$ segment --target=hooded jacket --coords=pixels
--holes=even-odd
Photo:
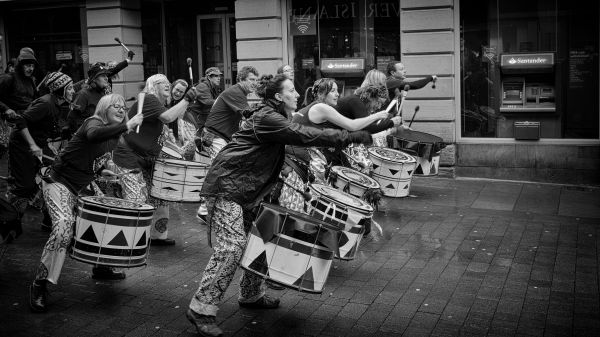
[[[322,146],[343,146],[355,142],[370,143],[371,135],[365,131],[350,132],[346,130],[320,129],[304,126],[290,121],[286,116],[283,106],[274,100],[270,100],[253,110],[251,115],[243,122],[239,131],[233,134],[232,141],[225,146],[214,160],[206,177],[200,195],[208,197],[219,196],[239,204],[245,210],[251,210],[258,205],[265,196],[270,193],[277,180],[285,158],[285,145]]]
[[[35,80],[33,76],[29,77],[25,76],[23,68],[24,64],[27,61],[37,64],[34,58],[25,58],[20,55],[14,73],[10,73],[0,74],[0,115],[4,116],[5,112],[9,109],[11,109],[18,113],[20,113],[24,111],[38,95],[36,88]]]

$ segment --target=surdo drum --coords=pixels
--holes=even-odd
[[[199,202],[200,198],[199,194],[208,171],[209,165],[202,163],[174,159],[158,158],[155,162],[150,191],[150,195],[156,198],[169,201],[188,202]]]
[[[439,171],[439,165],[441,150],[446,146],[442,138],[427,133],[404,129],[400,129],[394,134],[387,137],[389,147],[403,151],[415,156],[417,161],[417,165],[414,174],[426,176],[433,175],[437,175]]]
[[[69,255],[74,259],[84,262],[97,265],[103,265],[128,268],[146,264],[151,223],[155,208],[149,205],[117,198],[96,196],[79,197],[76,209],[76,221],[74,231],[74,241]]]
[[[373,178],[378,181],[381,186],[384,195],[392,197],[404,197],[408,195],[410,191],[410,186],[416,165],[416,160],[412,156],[397,150],[387,148],[375,147],[368,148],[369,157],[373,163]]]
[[[329,273],[334,255],[338,248],[337,243],[341,232],[336,227],[313,218],[305,214],[297,212],[275,205],[263,203],[260,207],[258,215],[251,228],[248,238],[247,246],[240,263],[241,267],[250,272],[295,290],[313,293],[321,293]]]
[[[371,219],[373,215],[373,208],[363,200],[329,186],[317,184],[312,184],[309,188],[312,195],[312,199],[309,203],[307,213],[318,219],[329,223],[342,231],[339,243],[339,254],[335,256],[344,260],[351,260],[355,258],[360,242],[365,231],[365,223]]]
[[[331,168],[330,179],[331,184],[338,189],[357,197],[362,198],[365,192],[370,189],[376,189],[380,188],[380,184],[372,178],[364,174],[353,169],[341,166],[334,166]]]

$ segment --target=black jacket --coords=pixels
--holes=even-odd
[[[287,118],[285,113],[276,102],[270,101],[260,107],[243,122],[240,130],[232,136],[232,141],[225,146],[216,157],[206,177],[200,194],[204,196],[220,196],[239,204],[246,210],[253,210],[272,189],[282,168],[285,155],[285,145],[324,146],[344,146],[354,142],[371,143],[371,135],[365,131],[349,132],[345,130],[321,129],[303,126],[292,122]]]
[[[196,87],[197,95],[194,103],[190,104],[188,108],[188,112],[191,112],[195,119],[196,124],[197,128],[201,130],[203,128],[207,118],[214,103],[220,93],[220,89],[218,87],[214,87],[210,81],[206,78],[202,77]]]
[[[4,116],[6,110],[11,109],[18,113],[23,112],[37,96],[36,86],[33,77],[27,77],[22,74],[22,67],[13,73],[0,74],[0,115]]]

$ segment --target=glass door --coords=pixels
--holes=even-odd
[[[197,28],[200,75],[203,76],[205,70],[211,67],[218,67],[224,75],[221,83],[222,90],[234,84],[237,73],[237,62],[235,34],[235,22],[233,14],[217,14],[213,15],[201,15],[197,16]]]

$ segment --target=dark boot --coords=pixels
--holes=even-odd
[[[126,276],[124,272],[118,272],[112,267],[100,265],[93,267],[92,272],[92,278],[96,279],[107,280],[121,280],[126,278]]]
[[[36,280],[31,283],[30,289],[30,294],[29,303],[30,307],[33,312],[46,312],[47,310],[46,306],[48,293],[47,286],[47,280]]]

